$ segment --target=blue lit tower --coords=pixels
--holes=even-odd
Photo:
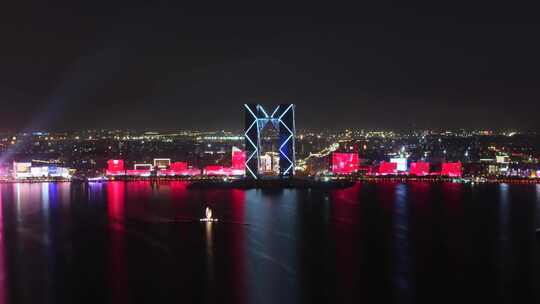
[[[260,177],[259,172],[260,146],[260,135],[266,124],[270,123],[279,131],[279,155],[280,159],[279,164],[279,172],[281,177],[290,177],[294,175],[295,159],[295,108],[294,104],[281,104],[273,108],[273,111],[266,111],[263,106],[255,104],[245,104],[245,138],[246,160],[246,174],[248,178],[257,179]]]
[[[246,176],[249,178],[257,179],[259,176],[260,143],[260,128],[259,117],[260,115],[259,106],[254,104],[244,104],[245,112],[245,140],[246,162]]]
[[[289,177],[294,175],[295,159],[295,108],[294,104],[282,104],[277,107],[277,112],[271,116],[277,116],[279,125],[279,153],[280,159],[279,163],[280,169],[280,176]]]

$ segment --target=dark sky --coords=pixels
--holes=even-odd
[[[328,1],[320,6],[313,3],[279,5],[275,2],[252,1],[235,7],[225,0],[219,5],[206,2],[198,6],[180,7],[181,1],[168,2],[134,1],[72,1],[52,4],[42,0],[33,2],[9,1],[3,5],[0,15],[0,99],[2,110],[0,129],[23,130],[51,129],[66,130],[106,127],[161,130],[192,128],[205,129],[229,129],[242,127],[242,103],[297,103],[297,128],[454,128],[459,127],[539,129],[540,71],[540,28],[536,9],[521,7],[470,4],[459,6],[454,2],[434,1],[413,8],[381,1],[368,1],[346,6]]]

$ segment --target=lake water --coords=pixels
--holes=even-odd
[[[362,183],[347,189],[331,190],[190,190],[184,182],[153,183],[136,181],[87,184],[47,183],[0,185],[0,303],[356,303],[453,303],[467,301],[479,303],[538,303],[540,299],[540,244],[535,235],[535,229],[540,227],[540,185],[472,185],[447,183],[399,182]],[[209,224],[198,222],[209,205],[219,222]]]

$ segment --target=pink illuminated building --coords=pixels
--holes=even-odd
[[[186,162],[173,162],[168,169],[162,169],[157,172],[157,175],[162,176],[193,176],[198,175],[200,174],[200,170],[196,168],[188,168],[188,163]]]
[[[359,159],[358,154],[354,153],[333,153],[332,158],[332,172],[335,174],[345,175],[349,175],[358,171],[359,167]]]
[[[214,176],[235,176],[242,175],[245,173],[244,169],[233,169],[232,167],[228,167],[216,165],[209,165],[204,168],[204,173],[205,175]]]
[[[122,160],[114,159],[110,159],[112,160],[108,160],[107,165],[106,175],[113,176],[119,175],[123,175],[125,174],[124,161]]]
[[[133,176],[140,176],[144,177],[149,176],[151,175],[153,168],[153,164],[148,164],[142,163],[140,164],[134,164],[134,169],[126,171],[126,175]]]
[[[231,175],[231,170],[230,168],[218,165],[209,165],[204,168],[204,174],[209,175],[215,175],[220,176],[225,175]]]
[[[244,170],[245,166],[246,155],[245,151],[237,150],[233,149],[232,154],[232,167],[230,168],[235,169]]]
[[[135,164],[133,169],[126,170],[124,166],[124,160],[109,160],[107,163],[106,176],[119,176],[123,175],[132,176],[139,176],[143,177],[150,176],[155,168],[150,164]],[[168,168],[158,169],[156,171],[157,176],[191,176],[200,175],[200,169],[194,168],[189,168],[187,162],[172,162]]]
[[[126,175],[131,176],[150,176],[151,174],[151,170],[143,169],[132,169],[126,171]]]
[[[188,163],[186,162],[174,162],[170,164],[170,170],[172,170],[174,172],[180,172],[184,171],[188,169]]]
[[[461,162],[449,162],[447,163],[443,163],[442,166],[441,174],[442,176],[455,177],[461,177],[462,175],[462,166]]]
[[[412,175],[419,176],[424,176],[429,175],[430,171],[430,165],[428,162],[424,162],[420,161],[418,162],[412,162],[410,165],[410,172],[408,172]]]
[[[388,162],[382,161],[380,164],[378,172],[379,175],[393,175],[398,173],[397,167],[397,163],[393,162]]]

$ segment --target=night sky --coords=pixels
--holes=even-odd
[[[353,6],[344,6],[328,1],[319,6],[313,3],[279,5],[275,2],[257,2],[233,6],[226,0],[220,5],[205,2],[199,6],[179,7],[181,2],[121,1],[72,1],[61,3],[11,1],[3,6],[0,15],[0,103],[2,107],[0,130],[74,130],[86,128],[126,128],[142,130],[214,129],[240,129],[243,123],[243,103],[297,103],[297,128],[337,129],[346,127],[387,129],[436,128],[495,128],[539,129],[540,71],[540,48],[537,9],[505,6],[467,4],[459,7],[455,2],[424,4],[413,8],[375,1],[378,5],[357,3]]]

